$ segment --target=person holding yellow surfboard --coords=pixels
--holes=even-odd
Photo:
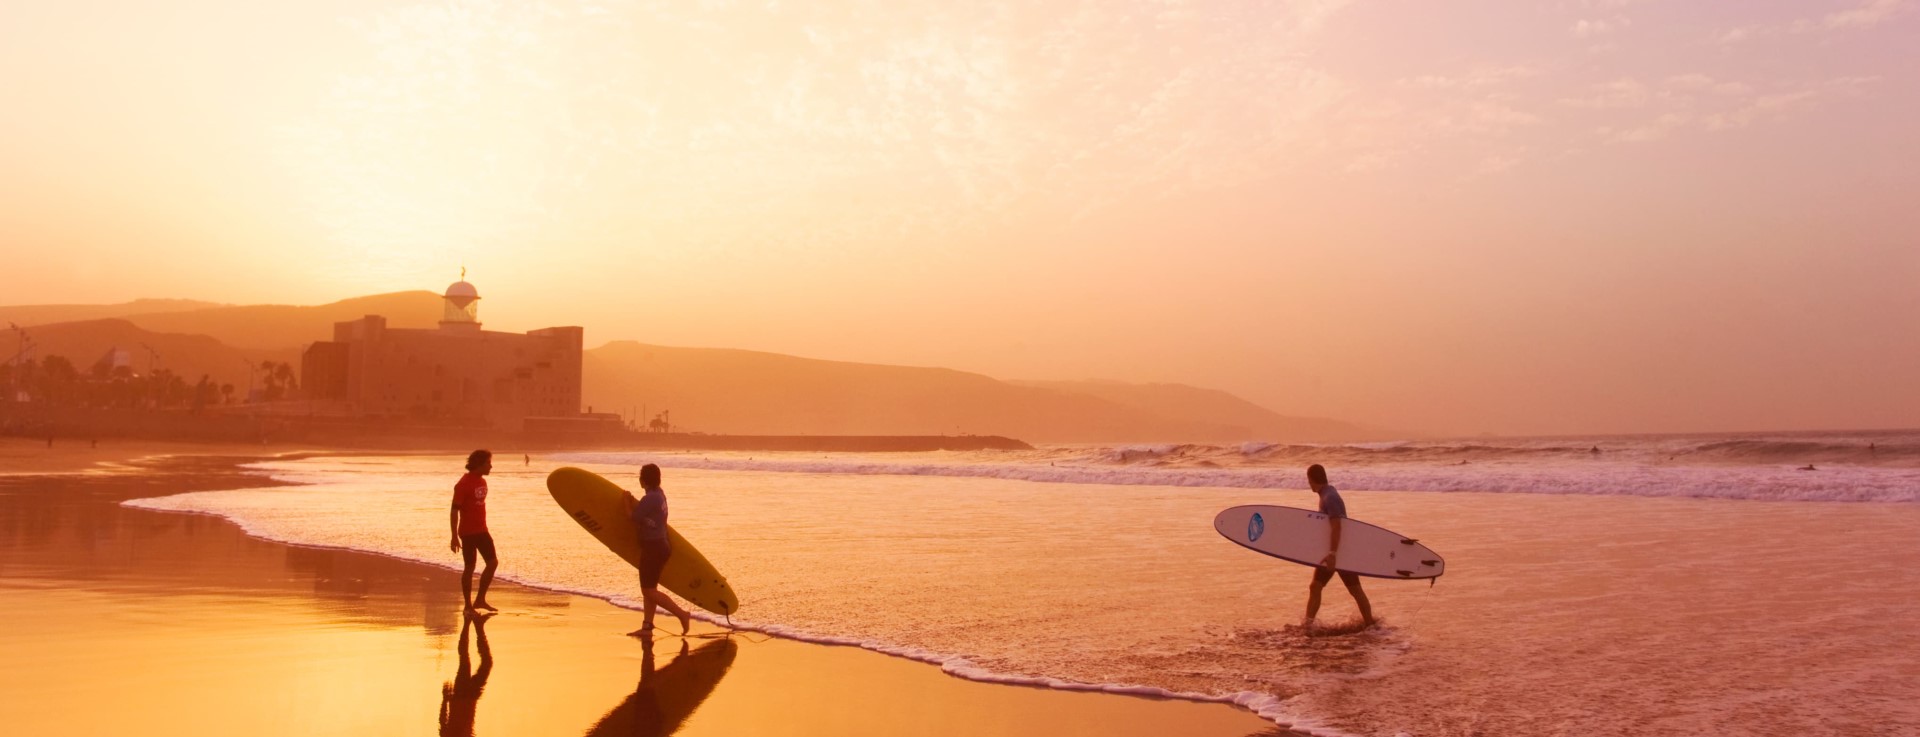
[[[629,516],[635,527],[641,547],[639,578],[645,604],[643,626],[630,635],[650,636],[657,607],[666,609],[679,620],[684,634],[690,630],[690,615],[666,594],[659,590],[660,577],[672,552],[668,531],[668,504],[661,482],[661,470],[656,464],[648,463],[639,470],[639,478],[643,491],[643,496],[636,500],[630,492],[626,496]]]

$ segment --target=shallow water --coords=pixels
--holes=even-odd
[[[1920,505],[1513,493],[1344,491],[1352,516],[1424,540],[1447,557],[1449,573],[1435,585],[1367,579],[1367,591],[1387,626],[1348,636],[1309,637],[1298,630],[1310,569],[1261,556],[1217,537],[1209,523],[1217,510],[1245,502],[1311,506],[1314,496],[1302,490],[1031,482],[988,475],[908,475],[676,468],[666,459],[674,525],[726,573],[743,600],[740,621],[787,635],[842,641],[943,663],[957,675],[1068,687],[1104,685],[1236,700],[1282,723],[1347,734],[1900,734],[1920,729],[1920,613],[1914,539],[1920,539]],[[135,502],[139,507],[222,513],[264,538],[368,550],[447,565],[447,501],[461,458],[312,459],[263,464],[262,471],[311,486],[199,493]],[[525,583],[625,600],[634,594],[633,571],[574,525],[544,492],[544,468],[503,465],[492,478],[489,518],[501,551],[503,575]],[[1327,589],[1325,620],[1353,617],[1352,599],[1336,584]],[[632,465],[581,463],[631,487]],[[766,463],[743,455],[708,457],[705,463]],[[978,461],[945,457],[905,461],[965,465]]]

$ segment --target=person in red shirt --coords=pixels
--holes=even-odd
[[[467,471],[455,485],[450,520],[452,535],[450,548],[463,554],[462,592],[468,615],[474,615],[479,610],[498,611],[485,601],[485,595],[495,574],[498,562],[494,542],[487,528],[485,506],[488,489],[485,478],[491,470],[491,453],[485,449],[471,452],[466,465]],[[485,559],[485,567],[481,574],[477,596],[473,595],[471,577],[474,571],[476,553]]]

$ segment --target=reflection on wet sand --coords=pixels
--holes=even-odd
[[[457,573],[372,555],[343,554],[330,550],[287,546],[250,538],[226,520],[204,515],[157,514],[118,506],[125,499],[207,489],[272,487],[278,482],[233,468],[231,459],[174,459],[143,466],[134,475],[0,476],[0,579],[33,580],[91,590],[168,595],[185,593],[275,597],[293,594],[312,597],[319,609],[344,623],[423,628],[430,635],[452,635],[461,625]],[[538,602],[541,607],[567,607],[566,596],[546,596]]]
[[[640,679],[634,692],[600,719],[587,733],[589,737],[664,737],[677,731],[719,684],[736,657],[737,645],[730,639],[715,640],[690,651],[686,640],[681,641],[679,653],[665,668],[655,669],[654,643],[650,635],[640,638],[645,649]]]
[[[485,630],[486,617],[471,617],[466,619],[461,629],[458,645],[459,669],[453,680],[443,685],[440,712],[440,735],[445,736],[473,737],[474,733],[477,705],[494,665]],[[473,670],[468,648],[470,631],[477,637],[480,665],[477,671]]]

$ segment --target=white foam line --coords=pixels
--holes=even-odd
[[[704,611],[688,610],[691,617],[713,625],[814,644],[852,647],[937,666],[947,675],[978,682],[1032,687],[1071,692],[1091,692],[1234,705],[1249,711],[1279,727],[1319,737],[1353,737],[1320,725],[1317,721],[1287,712],[1283,701],[1274,695],[1245,691],[1224,695],[1172,691],[1156,687],[1128,684],[1088,683],[1041,676],[1029,676],[1001,673],[982,668],[963,657],[924,649],[840,636],[818,634],[783,625],[755,623],[736,619],[730,621]],[[351,546],[309,543],[267,533],[241,519],[221,511],[175,509],[159,503],[166,499],[200,492],[122,501],[121,506],[155,512],[209,516],[229,521],[250,537],[299,548],[355,552],[454,571],[464,570],[462,566]],[[503,573],[495,577],[530,588],[597,599],[617,607],[634,611],[644,609],[641,601],[632,598],[530,580]]]
[[[1920,473],[1909,470],[1831,470],[1823,476],[1772,467],[1756,467],[1740,470],[1654,467],[1628,464],[1573,468],[1522,468],[1486,466],[1464,470],[1426,466],[1371,466],[1341,470],[1339,487],[1346,490],[1519,493],[1734,499],[1779,501],[1920,502]],[[1067,465],[899,463],[884,462],[711,459],[687,454],[623,453],[563,453],[553,458],[574,463],[621,465],[655,464],[686,469],[791,473],[995,478],[1044,483],[1229,488],[1304,489],[1304,475],[1297,470],[1181,469]]]

